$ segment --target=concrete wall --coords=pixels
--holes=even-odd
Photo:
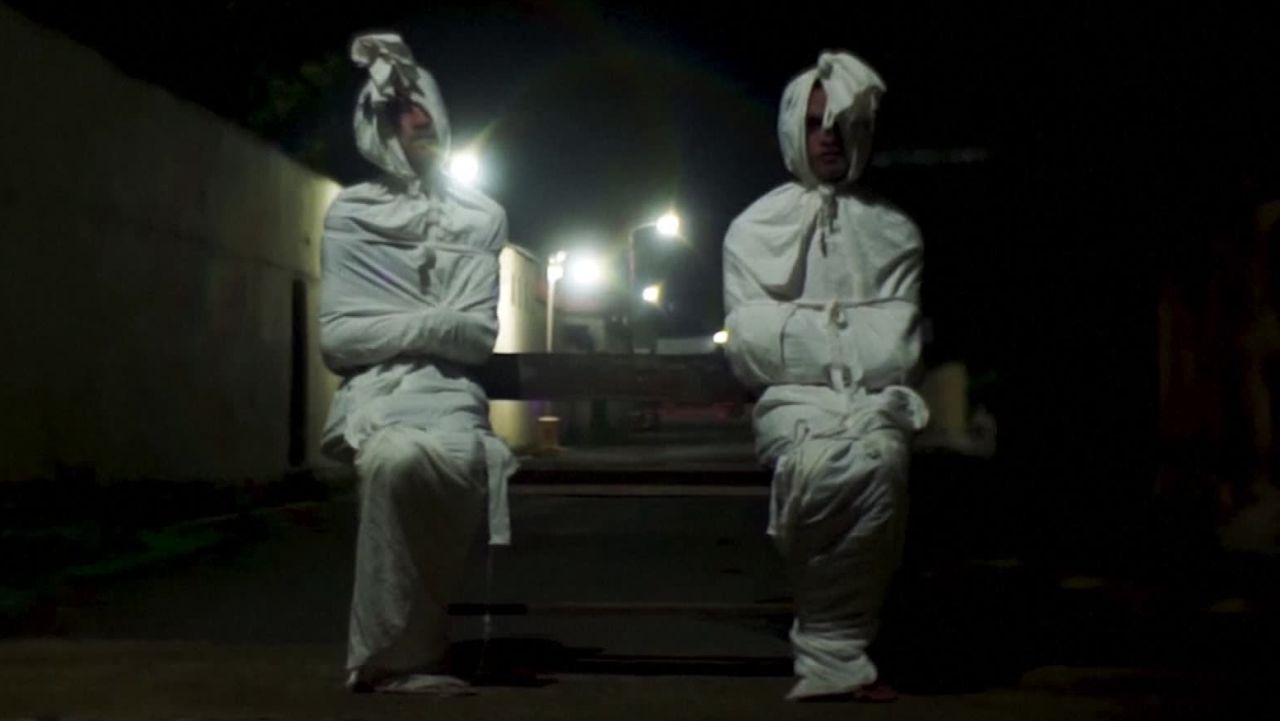
[[[317,297],[319,232],[322,215],[337,188],[263,142],[191,104],[121,74],[95,54],[0,7],[0,96],[6,99],[0,117],[0,433],[0,480],[51,477],[60,465],[84,467],[104,478],[271,479],[299,460],[313,460],[332,382],[320,364],[313,322]],[[305,376],[291,398],[296,342]]]

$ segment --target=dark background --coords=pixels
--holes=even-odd
[[[350,137],[352,103],[363,78],[346,57],[350,38],[366,29],[396,29],[441,83],[458,146],[478,142],[487,177],[483,187],[508,209],[512,241],[545,254],[580,236],[620,244],[629,229],[673,205],[684,215],[689,245],[669,288],[671,333],[709,333],[721,325],[719,245],[730,219],[754,199],[785,179],[774,131],[777,100],[785,83],[827,48],[848,48],[873,65],[889,86],[878,121],[878,161],[865,178],[918,220],[928,248],[924,310],[933,323],[927,361],[964,360],[978,383],[979,398],[999,416],[1007,477],[1019,480],[1054,517],[1093,519],[1075,527],[1081,542],[1131,522],[1133,505],[1148,494],[1156,435],[1156,289],[1163,269],[1219,262],[1193,250],[1260,198],[1277,197],[1278,142],[1276,24],[1263,11],[1204,6],[1175,11],[1085,10],[1068,2],[1014,12],[895,3],[775,4],[520,2],[506,4],[391,1],[323,6],[300,2],[81,3],[11,0],[16,9],[97,49],[117,66],[247,128],[344,184],[370,176]],[[970,162],[938,162],[907,150],[981,150]]]

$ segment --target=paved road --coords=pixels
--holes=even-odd
[[[31,717],[120,718],[716,718],[843,717],[993,719],[1034,718],[1201,718],[1211,710],[1232,718],[1274,718],[1275,705],[1256,689],[1275,667],[1268,657],[1272,643],[1248,628],[1171,633],[1159,605],[1135,608],[1108,582],[1095,579],[1049,579],[1005,558],[942,569],[915,569],[901,587],[886,632],[883,665],[907,696],[892,707],[792,706],[780,701],[790,682],[785,639],[786,616],[772,612],[787,601],[786,581],[763,533],[764,499],[748,497],[570,497],[522,494],[512,499],[517,545],[496,555],[493,601],[560,612],[498,617],[479,696],[465,699],[379,698],[348,695],[340,689],[345,612],[349,592],[354,509],[349,501],[301,505],[239,528],[234,543],[165,569],[67,593],[59,606],[54,636],[0,642],[0,719]],[[461,665],[479,664],[480,618],[458,616],[455,653]],[[480,603],[486,598],[481,550],[462,601]],[[669,612],[673,605],[699,603],[710,615]]]

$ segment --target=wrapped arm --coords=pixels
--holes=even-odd
[[[496,254],[484,250],[460,257],[438,304],[429,307],[402,290],[403,281],[362,254],[357,241],[334,239],[326,232],[321,307],[319,316],[321,353],[327,366],[336,373],[406,357],[428,356],[468,365],[482,364],[491,355],[498,331],[497,311],[499,274]],[[495,241],[498,248],[505,237],[505,223],[499,222],[494,232],[504,237]]]
[[[750,387],[757,388],[782,381],[784,370],[781,354],[782,330],[795,309],[788,304],[770,301],[762,290],[754,283],[744,262],[737,254],[726,248],[724,259],[724,283],[726,319],[725,326],[728,336],[725,350],[731,369],[741,382]]]
[[[363,313],[340,313],[321,315],[321,348],[326,366],[337,372],[393,360],[400,357],[431,356],[463,364],[481,364],[490,356],[497,334],[496,314],[456,311],[444,307],[412,312],[380,312],[373,310]]]
[[[733,254],[726,252],[725,304],[729,314],[725,324],[730,336],[725,350],[734,373],[747,385],[757,387],[775,384],[829,384],[833,365],[849,367],[849,378],[871,389],[908,382],[920,356],[920,315],[918,307],[920,256],[918,248],[890,262],[881,275],[881,298],[861,303],[838,302],[835,307],[817,302],[793,302],[773,300],[755,283],[741,260]]]

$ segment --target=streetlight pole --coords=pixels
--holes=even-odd
[[[653,227],[661,236],[673,238],[680,236],[681,219],[675,212],[669,211],[656,220],[642,224],[633,228],[628,235],[628,260],[627,311],[628,333],[632,353],[636,351],[635,342],[635,327],[637,316],[636,310],[638,306],[637,285],[636,250],[636,237],[639,232]]]
[[[557,283],[564,277],[564,265],[567,255],[564,251],[559,251],[548,257],[546,272],[547,283],[546,336],[546,353],[553,353],[554,327],[554,314],[555,294]],[[538,417],[539,440],[538,445],[542,452],[553,452],[559,449],[559,431],[560,418],[555,415],[549,402],[544,402],[542,415]]]
[[[550,353],[553,351],[554,319],[554,304],[556,280],[548,278],[548,294],[546,314],[546,352]]]
[[[634,354],[636,350],[636,324],[638,315],[636,311],[637,301],[635,296],[637,283],[636,272],[636,236],[642,230],[651,227],[654,223],[646,223],[632,229],[628,236],[628,276],[626,300],[627,326],[628,343],[630,347],[630,352]]]
[[[548,284],[547,297],[546,330],[546,352],[550,354],[553,350],[554,328],[554,315],[555,293],[557,283],[564,276],[564,263],[566,256],[565,251],[559,251],[549,258],[546,272]]]

